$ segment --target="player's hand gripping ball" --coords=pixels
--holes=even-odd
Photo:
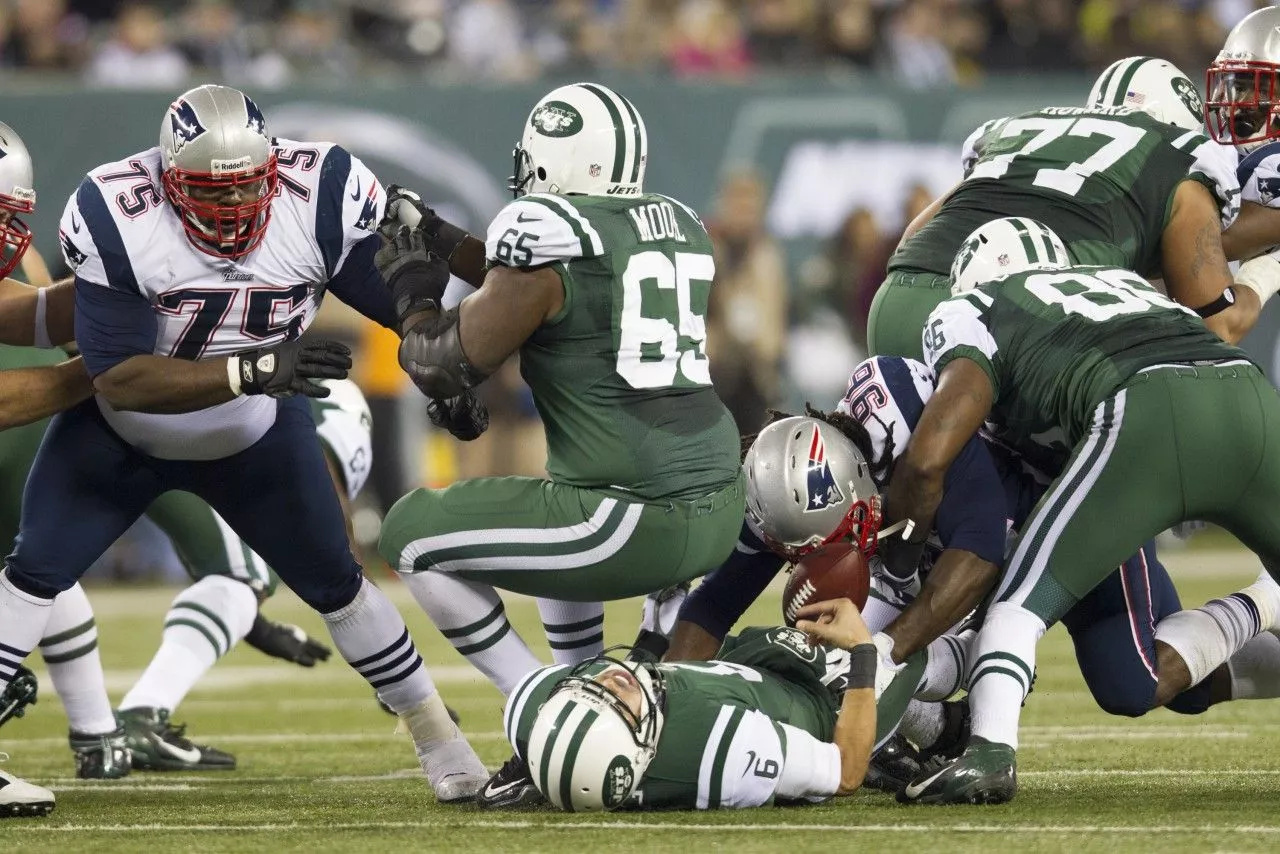
[[[869,596],[870,572],[866,559],[851,542],[837,542],[822,546],[807,555],[794,565],[783,594],[783,615],[787,626],[794,627],[797,610],[810,603],[845,598],[851,599],[861,612]]]

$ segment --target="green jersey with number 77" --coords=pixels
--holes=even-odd
[[[561,312],[534,332],[520,350],[520,366],[546,428],[550,475],[557,481],[582,486],[620,486],[646,498],[691,497],[734,481],[740,468],[734,422],[711,386],[705,347],[705,314],[715,269],[710,240],[699,218],[681,202],[656,194],[628,197],[535,194],[522,197],[502,210],[489,228],[485,251],[493,262],[516,267],[554,266],[564,284],[565,300]]]

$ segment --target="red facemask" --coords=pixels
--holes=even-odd
[[[25,222],[16,215],[20,213],[31,213],[34,209],[34,201],[19,199],[9,195],[0,194],[0,209],[10,213],[8,220],[0,229],[0,278],[9,276],[18,265],[31,242],[32,232]]]
[[[169,200],[178,208],[184,228],[196,249],[218,257],[237,258],[246,255],[261,243],[270,219],[271,205],[278,187],[277,157],[273,152],[266,164],[257,168],[229,175],[222,175],[171,168],[163,172],[162,181]],[[242,194],[247,200],[232,204],[196,198],[193,193],[223,191],[242,187]]]
[[[1213,63],[1207,71],[1205,113],[1209,134],[1217,143],[1237,145],[1262,142],[1280,137],[1280,66],[1270,62],[1237,60],[1220,60]]]
[[[767,535],[762,535],[766,545],[777,554],[793,562],[797,561],[821,547],[842,540],[850,540],[865,557],[869,558],[875,553],[878,543],[878,533],[882,524],[881,498],[877,495],[868,500],[855,501],[840,523],[831,534],[819,542],[813,542],[799,546],[791,546],[777,541]]]

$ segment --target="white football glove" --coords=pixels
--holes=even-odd
[[[875,698],[877,702],[898,673],[905,669],[906,663],[895,664],[892,659],[892,653],[894,646],[893,640],[883,632],[877,632],[871,640],[876,647],[879,654],[879,658],[875,681]]]
[[[1258,296],[1263,305],[1280,290],[1280,261],[1276,257],[1274,252],[1248,260],[1241,264],[1235,275],[1235,285],[1250,287]]]
[[[872,555],[868,562],[870,574],[892,590],[896,599],[904,603],[912,601],[918,594],[921,588],[921,581],[919,571],[914,572],[909,578],[903,579],[895,577],[887,571],[883,559],[878,555]]]
[[[644,600],[641,630],[653,632],[670,638],[675,629],[681,607],[689,592],[689,583],[685,582],[651,594]]]

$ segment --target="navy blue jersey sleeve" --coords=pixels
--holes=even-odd
[[[393,330],[397,328],[397,317],[391,292],[376,269],[373,259],[381,244],[381,238],[372,234],[358,243],[352,248],[340,270],[328,283],[327,288],[342,301],[373,321]]]
[[[679,619],[695,623],[716,638],[723,639],[741,616],[759,596],[786,563],[763,544],[744,521],[739,540],[734,550],[721,566],[706,576],[698,587],[691,592],[681,607]]]
[[[75,338],[90,376],[96,376],[133,356],[153,353],[158,327],[155,313],[149,302],[139,294],[107,287],[77,277],[75,283]]]
[[[1005,491],[995,464],[984,441],[976,435],[970,439],[952,464],[945,478],[943,495],[935,517],[935,529],[944,549],[954,548],[971,552],[983,559],[998,565],[1002,562],[1007,528],[1007,511]]]

